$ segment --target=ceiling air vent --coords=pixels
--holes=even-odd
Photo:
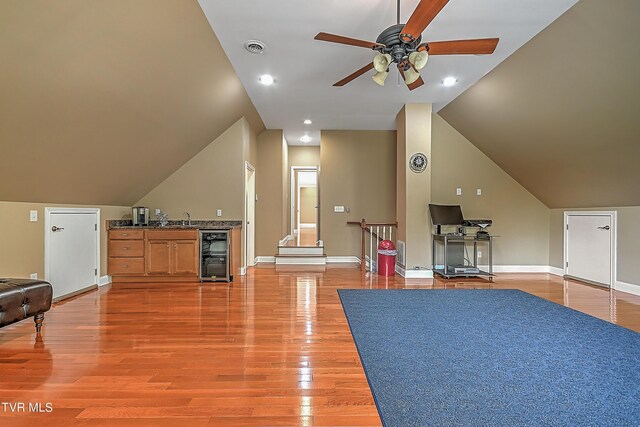
[[[245,42],[244,46],[247,51],[254,54],[261,54],[263,53],[265,48],[265,44],[263,42],[256,40],[250,40],[246,42]]]

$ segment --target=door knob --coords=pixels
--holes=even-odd
[[[606,225],[608,226],[602,226],[598,227],[598,229],[609,230],[610,230],[610,226]]]
[[[54,232],[60,231],[65,229],[60,227],[54,226],[50,229]]]

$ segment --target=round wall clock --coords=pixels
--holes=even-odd
[[[422,153],[415,153],[410,157],[409,165],[411,170],[416,173],[420,173],[425,171],[428,163],[427,156]]]

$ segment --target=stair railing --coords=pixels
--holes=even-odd
[[[373,272],[377,270],[377,251],[378,245],[381,240],[393,240],[393,229],[397,227],[397,222],[374,222],[368,223],[364,218],[360,221],[348,221],[347,225],[358,225],[361,229],[361,270],[364,274],[367,270]],[[367,256],[366,251],[368,245],[369,252]],[[365,262],[368,255],[369,263]],[[367,245],[367,235],[369,244]]]

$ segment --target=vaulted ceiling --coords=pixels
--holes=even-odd
[[[257,132],[265,126],[196,0],[116,0],[92,1],[4,0],[0,2],[0,187],[0,200],[113,205],[130,205],[139,199],[244,115]],[[576,5],[439,112],[451,124],[549,207],[567,207],[640,205],[640,167],[640,93],[639,2],[635,0],[580,0]],[[334,80],[330,71],[350,70],[355,65],[341,60],[324,62],[313,71],[325,86]],[[345,99],[338,97],[333,105],[341,105],[353,98],[370,107],[376,103],[362,94],[374,86],[356,81]],[[267,120],[279,110],[275,106],[294,98],[259,95],[259,104],[271,99]],[[308,29],[339,32],[339,21],[327,17],[329,27]],[[351,36],[364,37],[368,27],[366,18]],[[346,121],[364,117],[360,111],[342,117]],[[300,121],[310,111],[299,107],[295,120]],[[302,100],[311,108],[318,107],[316,98]],[[261,28],[255,27],[246,33],[248,39]],[[405,102],[429,102],[413,96]],[[273,24],[271,19],[262,19],[265,27]],[[417,1],[403,1],[405,9]],[[369,58],[366,51],[354,51]],[[493,0],[495,4],[512,0]]]
[[[113,205],[131,205],[212,141],[243,115],[258,132],[265,127],[196,1],[114,0],[97,1],[1,0],[0,6],[0,200]]]
[[[440,111],[440,115],[526,188],[549,207],[600,207],[640,205],[640,61],[640,3],[636,0],[580,0],[576,5],[485,77]]]

